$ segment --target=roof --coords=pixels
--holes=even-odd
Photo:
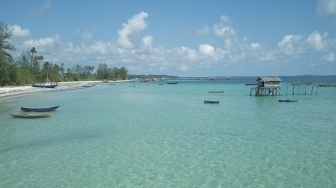
[[[269,81],[277,82],[281,82],[282,80],[278,77],[274,76],[270,76],[268,77],[260,77],[255,81],[266,81],[271,82]]]

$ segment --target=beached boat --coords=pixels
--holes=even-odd
[[[319,87],[336,87],[336,84],[319,84]]]
[[[224,91],[210,91],[207,93],[224,93]]]
[[[52,106],[54,107],[40,108],[34,108],[20,107],[21,109],[21,111],[28,112],[43,112],[54,111],[60,106]]]
[[[297,102],[297,100],[291,99],[280,99],[279,102]]]
[[[58,86],[58,84],[56,83],[34,83],[36,84],[32,84],[32,87],[47,88],[54,88]]]
[[[204,104],[219,104],[220,101],[208,100],[204,100]]]
[[[22,113],[20,114],[9,114],[14,118],[47,118],[51,117],[51,114],[26,114]]]

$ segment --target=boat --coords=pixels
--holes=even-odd
[[[219,104],[220,101],[208,100],[204,100],[204,104]]]
[[[249,86],[257,86],[259,84],[257,83],[247,83],[244,85]]]
[[[280,99],[279,102],[297,102],[297,100],[291,99]]]
[[[45,88],[54,88],[58,86],[58,84],[56,83],[36,83],[31,85],[33,86],[31,87]]]
[[[298,82],[296,83],[292,83],[293,86],[297,86],[306,85],[310,85],[313,83],[311,82],[300,82],[298,77]]]
[[[178,82],[167,82],[167,84],[178,84]]]
[[[224,91],[210,91],[207,93],[224,93]]]
[[[51,117],[51,114],[26,114],[22,113],[20,114],[9,114],[14,118],[47,118]]]
[[[292,83],[293,86],[308,85],[311,85],[313,83],[311,82],[299,82],[301,83],[297,82],[299,83]]]
[[[40,108],[32,108],[20,107],[21,109],[21,111],[28,112],[45,112],[54,111],[60,106],[52,106],[54,107]]]
[[[319,84],[319,87],[336,87],[336,84]]]

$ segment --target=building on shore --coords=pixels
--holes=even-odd
[[[256,80],[258,83],[257,87],[255,87],[251,88],[250,94],[251,96],[254,91],[255,96],[271,96],[280,95],[280,91],[282,83],[281,84],[282,80],[278,77],[272,76],[269,76],[265,77],[260,77]]]

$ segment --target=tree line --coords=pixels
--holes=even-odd
[[[20,56],[14,59],[10,53],[16,49],[9,41],[12,36],[12,31],[2,22],[0,22],[0,86],[11,85],[22,85],[40,82],[49,82],[93,80],[126,80],[128,71],[125,67],[116,68],[118,67],[109,68],[104,62],[99,64],[95,72],[94,73],[95,67],[93,66],[82,65],[78,64],[68,68],[65,70],[63,62],[59,65],[48,61],[44,61],[43,55],[38,53],[36,48],[34,47],[28,50],[23,51]]]

